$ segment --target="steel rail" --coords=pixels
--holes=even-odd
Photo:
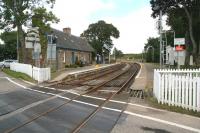
[[[86,77],[82,77],[79,79],[77,80],[79,81],[75,80],[77,81],[72,81],[71,84],[69,80],[69,84],[68,82],[66,85],[83,85],[81,83],[91,80],[97,79],[107,75],[121,68],[122,67],[124,66],[122,65],[121,65],[116,67],[112,68],[114,67],[107,69],[109,70],[106,70],[97,75],[95,74],[98,72],[96,72],[92,75],[87,76],[87,79]],[[65,85],[65,83],[64,81],[64,84],[60,83],[63,85]]]
[[[110,74],[112,72],[113,72],[118,69],[124,66],[122,65],[124,64],[117,64],[117,65],[106,68],[100,69],[101,70],[95,71],[93,73],[93,71],[89,73],[90,74],[82,77],[81,76],[78,80],[80,81],[73,81],[77,79],[73,79],[69,80],[64,79],[60,81],[53,81],[55,82],[50,85],[50,86],[61,85],[76,85],[72,82],[80,82],[80,83],[91,80],[91,79],[96,79],[105,75],[107,75],[107,72],[105,71],[107,71],[111,70]],[[99,73],[100,72],[106,72],[104,75],[104,73],[102,73],[99,75],[101,76],[97,76],[94,78],[92,76],[96,75],[97,72]],[[66,82],[70,82],[69,83],[65,84]],[[89,79],[85,79],[87,78],[89,77]],[[113,68],[115,69],[112,69]],[[70,83],[71,82],[73,83]]]
[[[68,101],[67,101],[60,105],[56,107],[51,108],[46,111],[39,114],[26,121],[20,125],[16,126],[5,131],[3,132],[6,133],[10,133],[17,130],[18,129],[38,119],[43,116],[47,115],[49,113],[57,110],[67,104],[73,101],[74,100],[75,100],[82,96],[90,93],[100,88],[106,84],[107,83],[119,77],[128,71],[130,69],[127,69],[123,71],[113,77],[107,81],[106,81],[102,83],[97,86],[93,87],[89,90],[86,92],[76,96],[73,98],[72,98]]]
[[[128,79],[122,86],[122,87],[119,88],[118,91],[115,92],[110,96],[99,106],[87,117],[72,131],[72,133],[76,133],[79,132],[82,127],[87,124],[87,122],[91,119],[101,110],[104,105],[108,103],[110,99],[111,99],[122,91],[129,83],[136,75],[138,72],[140,68],[137,67],[137,64],[135,67],[135,71],[133,73]]]

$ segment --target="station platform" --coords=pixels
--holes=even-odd
[[[142,98],[143,96],[144,90],[147,89],[152,89],[153,87],[153,73],[154,69],[158,67],[156,64],[146,63],[140,63],[141,67],[141,68],[136,78],[135,79],[134,83],[131,85],[130,90],[130,95],[136,97]]]
[[[116,63],[114,64],[101,64],[88,66],[75,68],[63,70],[62,73],[53,79],[48,82],[50,83],[60,81],[64,79],[68,76],[71,75],[75,75],[88,72],[93,71],[100,69],[101,69],[111,66],[118,64]]]

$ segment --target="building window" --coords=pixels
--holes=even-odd
[[[47,36],[48,44],[52,44],[52,35],[49,35]]]

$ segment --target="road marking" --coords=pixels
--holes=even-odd
[[[91,98],[101,100],[107,100],[104,98],[96,97],[88,95],[83,95],[81,96]]]
[[[40,87],[52,90],[57,90],[54,88],[42,86],[38,86]]]
[[[72,101],[83,104],[88,105],[95,107],[100,107],[97,105],[93,104],[85,102],[84,102],[77,100],[72,100]]]
[[[31,85],[34,85],[35,87],[36,84],[25,80],[21,79],[22,81]]]
[[[135,113],[127,111],[124,111],[123,113],[130,115],[135,116],[146,119],[154,121],[165,124],[169,125],[174,126],[188,130],[196,132],[200,132],[200,129],[198,129],[187,126],[173,122],[168,121],[152,117],[148,116]],[[28,110],[27,109],[38,105],[42,103],[39,102],[42,102],[48,99],[45,99],[45,100],[34,103],[27,106],[23,108],[20,108],[20,109],[8,114],[8,115],[1,116],[0,119],[0,120],[4,118],[4,119],[10,115],[15,115],[17,113],[23,112],[24,110]],[[122,102],[123,101],[110,100],[110,101],[124,104],[128,104],[133,106],[137,106],[145,108],[147,108],[160,111],[164,111],[166,110],[162,110],[146,106],[144,106],[137,104]],[[77,100],[73,100],[72,101],[76,102],[89,105],[95,107],[100,107],[97,105],[88,103]],[[11,80],[10,78],[6,77],[9,81],[23,88],[27,89],[27,87],[24,86]],[[122,110],[111,108],[105,107],[101,107],[104,109],[105,109],[118,112],[122,112],[122,111]],[[58,97],[63,98],[69,100],[71,100],[72,99],[56,94],[50,93],[48,94],[55,95],[55,97]],[[32,89],[28,88],[29,89],[35,91]],[[41,92],[40,90],[39,92]],[[86,97],[88,97],[87,95]],[[52,96],[51,98],[53,98]],[[95,98],[94,96],[93,98]]]
[[[126,104],[133,106],[138,106],[138,107],[150,109],[158,111],[166,112],[170,112],[170,111],[159,109],[147,106],[145,106],[138,104],[129,103],[121,101],[113,100],[109,100],[109,101],[117,103]],[[11,82],[25,89],[33,91],[44,94],[47,94],[48,93],[44,92],[36,90],[29,88],[26,87],[18,83],[15,83],[17,82],[11,80],[10,78],[6,77],[5,78],[7,79]],[[107,99],[92,96],[86,95],[82,95],[84,97],[88,97],[101,100],[105,100]],[[67,90],[64,91],[66,91],[73,94],[77,95],[81,95],[80,94]],[[68,98],[66,99],[71,100],[67,97],[60,96],[60,98],[64,98],[62,99]],[[188,117],[199,119],[200,118],[192,117],[194,116],[189,116],[185,115]],[[48,94],[51,95],[55,95],[57,94],[49,93]],[[45,87],[49,89],[51,87]],[[53,89],[57,90],[55,88],[51,88]],[[43,87],[44,89],[44,86],[40,86]]]
[[[35,102],[23,107],[18,109],[14,111],[9,113],[2,116],[0,116],[0,121],[6,119],[7,119],[13,116],[22,112],[24,112],[24,111],[39,105],[40,104],[41,104],[54,99],[58,97],[59,97],[59,95],[55,95],[55,96],[42,100]]]
[[[156,110],[157,111],[168,112],[170,111],[155,108],[147,106],[145,106],[138,104],[129,103],[121,101],[113,100],[109,100],[112,102],[118,103],[131,105],[132,106],[136,106],[149,109]],[[89,97],[95,99],[101,100],[105,100],[107,99],[91,96],[87,95],[83,95],[83,97]],[[58,90],[61,91],[60,89],[50,88],[52,87],[39,86],[41,87],[54,90]],[[81,95],[72,91],[66,90],[62,90],[62,91],[66,91],[73,94],[77,95]],[[36,91],[36,90],[24,87],[22,87],[33,91],[35,91],[40,93],[44,93],[42,94],[46,93],[41,91]],[[7,77],[6,77],[4,77],[10,81],[13,81],[8,79],[11,79]],[[187,117],[191,117],[193,118],[200,119],[195,117],[190,116]],[[17,83],[17,85],[23,86],[21,85]],[[28,81],[27,83],[29,83]],[[65,98],[67,98],[66,96]],[[13,82],[14,84],[14,81]]]
[[[112,90],[98,90],[96,91],[103,92],[116,92],[118,91]]]
[[[18,86],[22,87],[22,88],[26,89],[28,88],[12,80],[8,77],[5,78],[12,83],[17,85]]]
[[[135,113],[130,112],[128,111],[124,111],[125,114],[129,114],[130,115],[135,116],[146,119],[154,121],[165,124],[169,125],[174,126],[188,130],[200,133],[200,129],[198,129],[187,126],[181,124],[177,124],[177,123],[164,120],[163,120],[156,118],[148,116],[142,115]]]
[[[118,112],[122,112],[122,110],[111,108],[105,107],[101,107],[104,109],[113,111]]]

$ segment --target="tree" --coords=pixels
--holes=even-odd
[[[49,33],[51,29],[50,28],[50,23],[58,23],[59,21],[59,19],[50,11],[51,12],[47,12],[47,10],[45,8],[41,7],[42,8],[38,8],[33,10],[34,14],[32,17],[32,26],[35,27],[39,27],[40,42],[41,46],[42,62],[44,62],[40,65],[44,65],[46,63],[44,63],[46,58],[47,46],[47,40],[46,33]]]
[[[179,17],[179,22],[182,21],[182,25],[187,25],[187,27],[186,27],[189,34],[189,38],[191,41],[192,49],[192,53],[196,60],[195,59],[196,64],[197,64],[200,58],[200,40],[197,33],[199,33],[200,15],[200,4],[199,0],[152,0],[150,1],[152,8],[153,12],[152,15],[154,18],[158,16],[159,14],[159,12],[161,9],[164,14],[176,11],[177,14],[177,10],[181,11],[182,9],[181,15],[179,11],[179,15],[181,16],[181,18]],[[174,14],[171,14],[171,18],[173,15]],[[178,21],[177,17],[176,20],[177,21]],[[186,18],[185,20],[184,22],[184,18]],[[184,29],[183,26],[182,28]]]
[[[17,41],[17,37],[16,39],[17,33],[15,32],[5,32],[0,35],[0,39],[2,39],[4,43],[4,45],[1,45],[0,48],[0,60],[9,59],[17,59],[17,51],[16,47],[17,47],[16,43]]]
[[[113,43],[111,37],[118,38],[119,38],[119,33],[118,29],[111,24],[107,24],[105,21],[101,20],[96,23],[90,24],[87,30],[84,31],[81,35],[81,37],[85,37],[88,41],[91,46],[95,49],[95,53],[97,53],[101,55],[102,55],[102,48],[105,43],[110,49],[113,47]]]
[[[119,58],[123,56],[123,52],[122,51],[117,49],[118,48],[114,48],[113,52],[113,56],[114,54],[115,58]]]
[[[158,38],[152,38],[150,37],[147,41],[147,42],[144,47],[145,53],[146,51],[145,58],[148,63],[149,62],[159,62],[160,53],[159,40]]]
[[[17,31],[19,36],[20,46],[20,61],[27,62],[27,51],[25,47],[25,33],[23,29],[22,28],[23,25],[27,26],[28,25],[31,23],[32,17],[34,14],[34,10],[38,8],[46,7],[48,5],[52,8],[55,2],[55,0],[1,0],[0,3],[0,29],[3,29],[8,31],[12,29],[17,27]],[[22,58],[23,56],[23,60]]]

